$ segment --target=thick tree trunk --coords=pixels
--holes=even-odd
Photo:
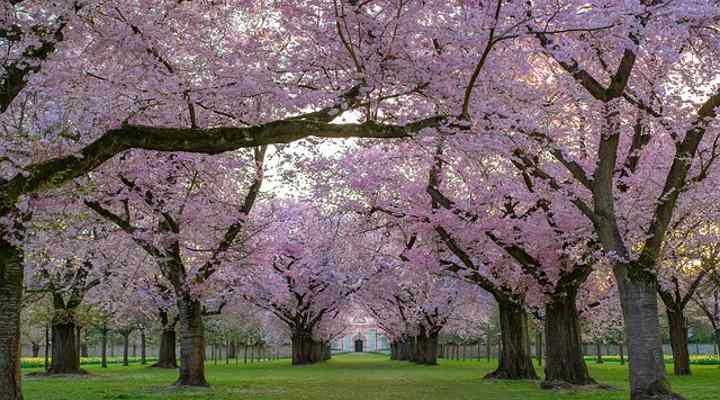
[[[178,368],[176,356],[176,333],[173,325],[170,329],[163,329],[160,339],[160,344],[158,358],[158,362],[151,366],[157,368],[176,369]]]
[[[40,349],[41,348],[40,344],[36,342],[32,342],[31,345],[32,358],[37,358],[39,357]]]
[[[538,379],[531,358],[530,350],[527,345],[529,332],[528,327],[527,315],[523,307],[510,301],[499,299],[498,302],[499,307],[502,348],[500,353],[499,366],[495,371],[487,375],[486,378],[495,379]]]
[[[615,267],[615,275],[619,290],[623,310],[625,337],[628,348],[631,400],[655,400],[682,399],[682,397],[673,393],[666,376],[660,330],[657,296],[657,281],[647,275],[642,279],[631,279],[629,275],[629,266],[625,265]]]
[[[3,239],[5,232],[0,229],[0,399],[7,400],[15,400],[22,399],[21,386],[20,359],[21,355],[20,346],[20,316],[23,282],[23,254],[21,249],[13,246]]]
[[[146,338],[145,329],[140,330],[141,338],[141,365],[146,365],[147,361],[146,356],[147,345]]]
[[[689,352],[688,349],[688,333],[687,322],[683,310],[673,310],[667,307],[667,312],[671,345],[672,349],[675,375],[691,375]]]
[[[430,366],[438,365],[437,360],[438,356],[439,336],[437,333],[431,333],[427,336],[423,335],[419,336],[416,341],[415,356],[414,362],[425,365],[432,365]]]
[[[123,339],[123,361],[122,365],[125,366],[129,366],[129,339],[130,333],[128,332],[124,332],[122,333]]]
[[[236,347],[234,342],[230,341],[229,341],[227,345],[227,359],[233,359],[237,358],[236,351]]]
[[[314,341],[310,333],[302,330],[296,330],[291,338],[292,344],[292,365],[301,365],[310,364],[322,361],[323,358],[322,343]]]
[[[76,374],[81,373],[80,368],[76,325],[72,317],[68,316],[53,322],[52,329],[52,355],[51,366],[48,373],[53,374]]]
[[[395,343],[396,351],[396,360],[401,361],[411,361],[413,354],[413,346],[410,344],[413,339],[407,336],[404,336]]]
[[[545,308],[544,328],[545,332],[545,381],[551,387],[553,382],[564,382],[577,385],[585,385],[595,383],[590,376],[583,356],[581,330],[576,305],[576,291],[571,291],[561,296],[556,296]],[[538,334],[541,339],[542,334]]]
[[[204,369],[204,348],[205,350],[202,314],[202,306],[200,301],[193,299],[188,293],[178,296],[177,302],[180,319],[180,346],[181,360],[179,378],[175,385],[186,386],[201,386],[205,387],[209,386],[205,378]]]

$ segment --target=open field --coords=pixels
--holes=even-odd
[[[207,364],[207,374],[211,389],[178,389],[171,386],[177,372],[151,369],[135,365],[128,367],[114,365],[104,371],[93,364],[86,368],[93,375],[88,377],[25,377],[23,388],[26,400],[158,399],[273,399],[292,400],[309,399],[368,400],[413,400],[417,399],[442,400],[482,399],[487,400],[543,400],[548,399],[613,400],[627,399],[627,369],[613,363],[599,365],[589,362],[592,374],[599,382],[613,386],[618,390],[547,391],[539,389],[537,382],[483,381],[482,376],[493,368],[494,364],[483,361],[443,361],[439,367],[424,367],[405,362],[391,361],[385,356],[362,354],[339,355],[329,362],[310,366],[291,367],[288,360],[234,366]],[[670,377],[675,390],[691,400],[717,400],[720,396],[720,367],[695,365],[693,377]],[[26,369],[26,373],[37,369]]]

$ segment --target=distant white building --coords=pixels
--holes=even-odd
[[[389,342],[383,331],[379,329],[374,319],[368,317],[363,315],[352,316],[348,328],[343,336],[334,340],[332,344],[332,350],[335,352],[388,352],[390,348]]]

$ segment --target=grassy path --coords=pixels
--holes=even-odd
[[[588,390],[556,392],[540,390],[536,382],[482,381],[482,376],[493,368],[493,364],[482,361],[443,361],[439,367],[424,367],[402,362],[394,362],[383,356],[350,354],[338,356],[324,364],[292,368],[287,360],[237,366],[207,365],[207,375],[212,389],[175,389],[171,385],[176,376],[176,371],[164,371],[134,366],[129,367],[115,366],[102,370],[94,366],[88,368],[92,375],[88,377],[26,377],[24,381],[25,400],[173,399],[254,400],[276,399],[289,400],[392,400],[471,400],[545,400],[550,399],[607,400],[627,399],[626,369],[615,364],[596,365],[590,362],[591,373],[598,381],[617,387],[617,391]],[[673,388],[691,400],[720,400],[720,369],[716,366],[693,366],[695,375],[691,377],[672,377]]]

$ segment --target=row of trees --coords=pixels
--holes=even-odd
[[[46,265],[103,275],[116,268],[131,276],[136,266],[157,268],[152,279],[131,279],[133,296],[173,305],[179,317],[181,357],[180,384],[203,385],[203,316],[219,312],[229,300],[233,266],[274,264],[252,261],[270,247],[252,244],[264,220],[252,221],[264,176],[266,145],[287,143],[309,137],[412,138],[408,140],[364,143],[339,158],[323,159],[318,141],[307,141],[301,152],[279,152],[282,176],[301,186],[313,185],[323,214],[332,206],[382,225],[391,240],[370,246],[394,262],[370,260],[371,269],[397,263],[462,278],[491,294],[499,305],[503,350],[497,377],[534,378],[527,347],[527,309],[539,305],[557,359],[547,359],[548,377],[586,384],[591,380],[578,355],[578,314],[585,309],[611,308],[614,303],[596,295],[617,291],[629,353],[631,398],[677,398],[664,377],[658,295],[669,314],[677,373],[684,373],[685,309],[713,273],[716,241],[717,117],[718,2],[711,0],[563,1],[421,2],[403,1],[305,0],[269,5],[262,1],[190,2],[13,1],[1,4],[0,45],[2,49],[0,215],[0,397],[21,399],[19,348],[24,276],[35,277]],[[94,279],[77,272],[78,293],[65,292],[59,308],[71,309]],[[76,245],[51,246],[54,233],[67,227]],[[278,265],[291,263],[293,252],[272,254]],[[712,291],[700,301],[716,317]],[[58,335],[73,336],[58,322]]]

